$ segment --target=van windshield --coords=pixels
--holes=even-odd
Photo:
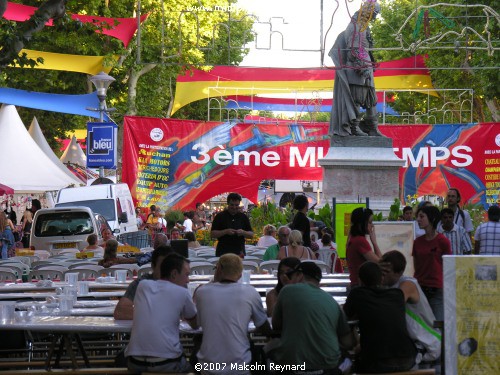
[[[58,212],[54,213],[45,213],[38,216],[35,226],[35,237],[41,237],[66,236],[88,234],[92,234],[94,230],[91,217],[87,212]]]
[[[100,214],[105,217],[107,221],[116,221],[116,218],[114,206],[114,199],[101,199],[99,200],[90,200],[69,202],[61,203],[57,203],[55,207],[60,207],[81,206],[88,207],[95,213]]]

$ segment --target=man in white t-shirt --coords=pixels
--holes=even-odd
[[[251,360],[250,344],[248,337],[249,324],[252,320],[258,330],[268,331],[270,327],[259,294],[254,287],[248,284],[238,283],[243,269],[241,258],[235,254],[228,253],[221,256],[217,264],[214,278],[217,282],[205,284],[196,291],[195,300],[198,311],[198,322],[203,329],[203,337],[201,347],[198,353],[198,360],[201,365],[201,374],[250,374],[250,370],[244,370],[245,364],[250,364]],[[234,367],[236,363],[241,366]],[[215,370],[205,370],[211,368]]]
[[[184,217],[184,221],[182,225],[178,224],[175,226],[179,229],[184,232],[192,232],[193,230],[193,225],[192,216],[193,216],[192,212],[185,212],[183,213]]]
[[[187,287],[190,272],[189,261],[178,254],[173,253],[166,256],[161,265],[161,280],[143,280],[138,285],[134,300],[133,322],[130,341],[125,351],[127,359],[127,366],[129,370],[136,373],[151,372],[191,372],[191,367],[183,355],[183,350],[179,337],[179,320],[183,318],[189,323],[192,328],[197,328],[196,317],[197,311]]]

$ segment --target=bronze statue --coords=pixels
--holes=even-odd
[[[373,74],[375,62],[370,50],[373,46],[373,42],[368,24],[375,19],[380,10],[379,4],[374,1],[367,0],[362,4],[360,10],[354,13],[346,30],[339,34],[329,54],[336,66],[336,74],[334,83],[333,102],[330,123],[330,134],[342,136],[384,136],[379,132],[376,106],[377,100],[375,91]],[[364,118],[360,110],[360,106],[366,110]]]

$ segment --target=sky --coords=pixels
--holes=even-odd
[[[269,67],[286,67],[290,68],[309,67],[334,66],[328,55],[328,53],[338,34],[346,28],[350,20],[350,16],[359,9],[362,0],[238,0],[237,6],[245,9],[250,13],[258,17],[259,23],[254,25],[254,31],[258,33],[256,40],[248,47],[252,49],[239,66]],[[323,14],[323,40],[325,40],[325,57],[322,61],[320,51],[321,41],[321,14]]]

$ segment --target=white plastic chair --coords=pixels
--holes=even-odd
[[[22,275],[27,275],[30,271],[30,266],[22,262],[16,261],[5,260],[0,263],[0,267],[9,267],[14,268],[14,266],[19,273],[18,278],[22,278]]]
[[[152,267],[150,266],[146,267],[141,267],[138,272],[137,275],[138,280],[140,278],[144,275],[147,274],[151,274],[152,272]]]
[[[101,277],[102,275],[107,276],[111,276],[116,277],[116,271],[119,270],[126,270],[127,272],[127,277],[128,279],[132,279],[133,277],[133,270],[126,268],[118,267],[110,268],[112,267],[108,268],[103,268],[100,272],[99,270]]]
[[[136,264],[116,264],[109,267],[110,268],[127,269],[133,271],[131,272],[136,272],[141,268]]]
[[[101,276],[102,274],[101,272],[103,268],[101,266],[99,270],[92,268],[77,268],[69,270],[64,273],[64,275],[68,273],[78,273],[78,280],[81,281],[90,280],[94,280]]]
[[[76,265],[75,267],[69,267],[67,268],[71,271],[75,271],[75,272],[80,269],[88,269],[93,270],[97,272],[101,271],[104,267],[101,266],[96,264],[84,264],[80,265]]]
[[[219,257],[213,257],[205,259],[205,261],[214,264],[212,265],[216,265],[219,260]]]
[[[337,255],[336,254],[335,250],[331,249],[327,249],[323,248],[324,249],[319,249],[317,252],[318,256],[318,260],[322,261],[328,265],[328,273],[332,273],[332,264],[336,264],[332,262],[332,256],[333,254]]]
[[[280,261],[281,260],[271,260],[267,261],[264,261],[260,263],[259,267],[261,271],[265,270],[269,272],[271,274],[276,270],[277,272]]]
[[[29,273],[29,281],[34,280],[32,279],[39,280],[58,280],[63,281],[64,279],[64,272],[66,271],[62,271],[57,269],[46,268],[44,269],[40,269],[34,270]]]
[[[244,271],[245,270],[249,270],[253,272],[252,273],[256,274],[259,270],[259,266],[257,262],[249,260],[243,260],[242,262]]]
[[[256,262],[258,265],[262,260],[262,259],[256,256],[250,255],[246,255],[244,258],[244,260]]]
[[[209,262],[193,262],[189,264],[191,269],[191,274],[200,275],[213,275],[214,273],[214,264],[213,264]]]
[[[84,268],[88,266],[97,266],[103,268],[100,266],[98,266],[97,262],[89,262],[88,261],[84,262],[71,263],[68,265],[68,269],[80,268]]]
[[[12,282],[16,283],[17,282],[17,278],[16,273],[12,270],[8,268],[4,267],[0,267],[0,282]]]
[[[322,273],[331,273],[328,269],[329,266],[324,262],[319,260],[305,260],[302,262],[313,262],[321,269]]]

